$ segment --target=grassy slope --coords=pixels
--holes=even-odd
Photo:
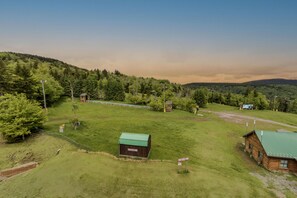
[[[24,142],[13,144],[1,144],[0,140],[0,170],[3,169],[9,168],[29,162],[34,161],[41,163],[53,157],[56,153],[58,149],[69,150],[74,149],[74,147],[66,142],[62,140],[41,134],[40,134],[28,139]]]
[[[271,195],[262,190],[260,183],[249,178],[234,177],[234,175],[227,176],[216,171],[203,167],[191,167],[191,173],[187,175],[180,175],[176,174],[176,165],[171,163],[161,162],[143,162],[119,161],[107,156],[101,155],[73,152],[71,153],[64,153],[52,159],[47,163],[40,166],[36,169],[0,184],[1,197],[8,197],[6,196],[18,197],[117,197],[206,197],[210,196],[215,197],[233,197],[237,196],[246,197],[250,196],[257,197],[271,197]]]
[[[172,160],[172,162],[142,162],[120,161],[101,154],[87,154],[65,150],[58,156],[51,159],[31,172],[18,176],[0,184],[1,197],[13,196],[18,197],[77,197],[81,196],[85,197],[104,196],[108,197],[133,196],[137,197],[166,196],[170,197],[201,196],[234,197],[238,196],[243,197],[272,197],[271,193],[264,189],[261,183],[249,174],[250,171],[264,171],[247,158],[236,146],[243,141],[241,136],[245,131],[244,127],[236,124],[226,122],[210,114],[206,114],[202,118],[186,112],[178,111],[164,114],[143,109],[138,109],[106,105],[80,103],[79,118],[85,122],[86,127],[74,131],[67,123],[64,135],[73,139],[82,144],[86,144],[94,150],[107,152],[117,156],[118,152],[118,137],[122,131],[146,133],[152,134],[152,148],[151,159],[163,159]],[[45,128],[49,131],[56,132],[60,124],[68,122],[72,115],[70,103],[65,103],[53,109],[49,109],[50,119]],[[176,170],[176,159],[185,156],[190,157],[189,165],[191,173],[187,175],[177,175]],[[274,130],[275,126],[260,123],[262,128]]]
[[[284,123],[292,125],[297,126],[297,114],[286,113],[282,112],[276,112],[268,110],[246,110],[242,111],[235,107],[225,105],[215,104],[208,104],[207,110],[208,109],[213,111],[217,111],[230,112],[248,116],[252,116],[261,118],[266,119],[272,120],[278,122]]]

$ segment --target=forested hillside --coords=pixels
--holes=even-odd
[[[8,52],[0,52],[0,94],[11,93],[24,93],[30,99],[37,100],[42,104],[43,97],[41,80],[46,80],[45,85],[45,92],[48,105],[50,105],[57,101],[61,96],[78,97],[82,93],[86,93],[93,99],[120,101],[124,101],[128,103],[150,105],[153,110],[162,111],[164,108],[164,101],[169,100],[173,101],[173,108],[194,112],[197,104],[201,107],[206,107],[208,103],[216,103],[229,105],[238,107],[245,103],[254,104],[256,109],[267,109],[297,113],[297,86],[285,84],[272,84],[266,85],[263,80],[261,83],[225,84],[215,83],[211,84],[207,83],[194,83],[183,86],[175,83],[171,83],[167,80],[159,80],[152,78],[145,78],[125,75],[116,70],[112,72],[105,70],[104,67],[93,70],[87,70],[63,62],[58,60],[32,55]]]
[[[24,93],[28,98],[42,101],[42,89],[40,80],[46,80],[45,85],[46,95],[49,105],[56,102],[62,95],[78,97],[82,93],[88,93],[91,99],[115,100],[118,101],[129,100],[133,103],[145,104],[151,101],[149,96],[160,97],[164,91],[169,91],[168,96],[172,95],[171,92],[180,93],[183,87],[179,84],[171,83],[167,80],[157,80],[153,78],[145,78],[125,75],[117,71],[111,72],[104,69],[87,70],[53,59],[32,55],[8,52],[1,52],[0,55],[0,93]]]

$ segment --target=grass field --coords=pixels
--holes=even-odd
[[[61,104],[54,108],[49,109],[49,120],[46,124],[45,131],[58,134],[58,126],[66,122],[66,128],[63,135],[79,143],[88,147],[93,151],[105,152],[115,156],[118,156],[118,139],[122,131],[152,134],[152,150],[150,158],[157,161],[150,160],[146,162],[119,160],[106,154],[86,153],[74,151],[72,146],[63,140],[43,135],[32,140],[37,148],[43,148],[47,150],[36,149],[36,153],[40,152],[53,153],[46,149],[52,141],[62,142],[63,148],[61,154],[55,157],[51,155],[42,159],[39,167],[29,172],[0,183],[0,197],[145,197],[275,197],[270,191],[264,188],[261,182],[248,173],[253,172],[265,173],[265,170],[259,167],[240,150],[239,145],[244,141],[241,137],[245,132],[244,126],[219,119],[215,115],[206,113],[201,117],[182,111],[176,111],[169,113],[154,112],[149,110],[98,104],[80,103],[78,115],[83,124],[81,128],[75,131],[67,122],[74,116],[71,110],[71,103],[67,102]],[[191,173],[184,175],[177,174],[177,167],[176,160],[181,157],[190,157],[188,165]],[[263,123],[259,123],[258,127],[271,130],[275,130],[279,127]],[[14,146],[16,150],[20,149],[22,143]],[[53,146],[53,152],[60,146]],[[6,157],[0,153],[1,160]]]
[[[29,138],[24,142],[12,144],[1,144],[0,140],[0,170],[3,169],[9,168],[23,164],[28,162],[35,161],[41,163],[48,160],[53,157],[56,153],[58,149],[69,150],[73,150],[75,147],[64,141],[56,138],[41,134],[32,136],[34,137]]]
[[[213,104],[209,103],[207,107],[208,110],[226,112],[230,112],[248,116],[252,116],[260,118],[272,120],[274,121],[292,125],[295,126],[297,126],[297,114],[288,113],[280,112],[276,112],[269,110],[240,110],[236,107],[228,106],[227,105]]]
[[[104,155],[90,154],[75,152],[63,153],[44,164],[43,164],[36,169],[0,184],[1,197],[124,197],[210,197],[224,197],[227,195],[233,197],[237,196],[246,197],[271,197],[272,195],[263,190],[260,183],[247,175],[243,173],[233,174],[228,175],[202,166],[191,166],[189,175],[180,175],[176,173],[176,165],[172,163],[162,162],[142,162],[120,161]]]

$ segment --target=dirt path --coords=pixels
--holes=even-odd
[[[93,103],[105,104],[110,105],[121,106],[130,107],[137,108],[141,108],[150,109],[150,107],[149,106],[139,105],[127,104],[123,103],[119,103],[106,101],[92,100],[88,100],[88,102]]]
[[[263,182],[264,186],[269,189],[276,194],[277,197],[281,198],[285,198],[286,196],[286,192],[288,189],[292,193],[297,196],[297,182],[289,178],[295,176],[287,174],[279,175],[271,173],[265,174],[266,175],[261,175],[257,173],[249,173],[252,175],[256,177]]]
[[[257,117],[241,115],[227,112],[218,112],[206,110],[201,110],[202,112],[213,113],[226,120],[230,120],[237,123],[244,123],[245,120],[255,120],[257,121],[269,123],[278,125],[292,128],[297,129],[297,126],[295,126],[283,123],[270,120],[266,119],[258,118]]]

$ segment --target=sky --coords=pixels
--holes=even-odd
[[[209,0],[205,1],[193,0],[94,0],[29,0],[23,1],[9,0],[5,1],[0,0],[0,51],[9,51],[39,55],[54,58],[86,69],[106,69],[111,71],[118,70],[123,73],[130,75],[168,79],[173,82],[181,83],[198,82],[242,82],[259,79],[280,78],[297,79],[297,0]]]

